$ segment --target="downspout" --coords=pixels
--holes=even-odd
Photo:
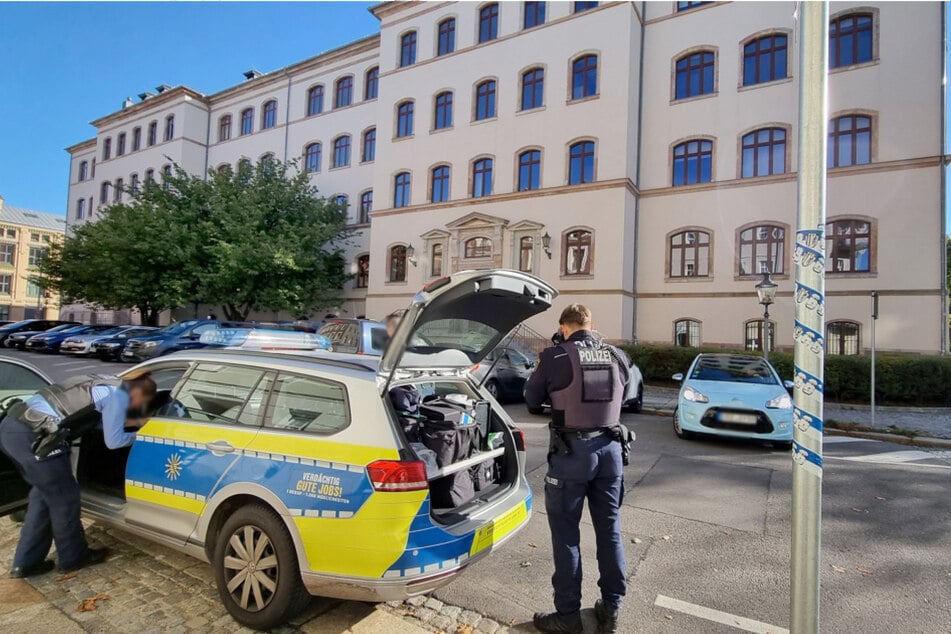
[[[635,170],[635,186],[634,229],[635,233],[634,242],[632,296],[633,306],[631,340],[637,344],[638,299],[637,295],[638,279],[639,239],[640,235],[639,226],[641,180],[640,182],[643,142],[642,126],[643,122],[644,81],[644,59],[646,28],[646,2],[642,0],[639,18],[640,22],[640,31],[638,91],[636,123],[637,127]]]
[[[947,57],[948,53],[947,2],[941,2],[941,20],[942,36],[941,59],[942,76],[940,96],[941,112],[940,161],[940,223],[941,301],[941,347],[940,354],[945,355],[948,350],[948,312],[947,249],[946,245],[947,237],[947,174],[948,168],[946,161],[947,149],[946,145],[947,123]]]
[[[211,119],[212,109],[206,99],[205,105],[206,109],[206,140],[204,149],[205,155],[203,179],[207,180],[209,171],[210,149],[210,141]]]
[[[285,118],[284,152],[283,161],[286,163],[288,159],[289,141],[290,110],[291,92],[291,76],[286,67],[282,70],[287,79],[286,105]]]

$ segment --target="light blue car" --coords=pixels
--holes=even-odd
[[[775,446],[785,449],[790,448],[793,436],[793,403],[788,391],[793,386],[791,381],[782,381],[773,367],[761,357],[749,355],[702,353],[694,359],[687,374],[675,374],[672,378],[682,384],[673,418],[674,433],[680,438],[687,439],[703,434],[770,441]]]

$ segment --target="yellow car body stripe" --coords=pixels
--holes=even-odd
[[[258,434],[258,428],[243,426],[228,427],[214,426],[203,421],[181,422],[159,419],[151,419],[141,429],[141,433],[158,438],[165,438],[171,440],[186,440],[201,444],[221,440],[225,440],[237,447],[244,447]]]
[[[384,459],[399,459],[398,450],[394,447],[386,448],[337,442],[301,434],[292,434],[285,432],[272,432],[264,427],[247,448],[249,450],[331,461],[335,463],[347,463],[361,468],[374,461]]]
[[[477,530],[474,536],[470,552],[470,557],[500,541],[522,525],[529,518],[526,503],[524,502]]]
[[[127,499],[133,499],[187,512],[197,515],[201,514],[205,506],[205,501],[191,498],[181,495],[143,487],[126,483],[125,490]]]

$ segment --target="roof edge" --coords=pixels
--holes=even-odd
[[[138,114],[154,106],[161,104],[165,104],[179,97],[185,96],[205,102],[206,98],[205,95],[187,86],[180,85],[126,108],[91,121],[90,124],[98,128],[104,125]]]
[[[96,137],[92,137],[92,138],[82,141],[67,147],[65,149],[68,153],[73,154],[81,150],[88,149],[94,149],[97,141]]]

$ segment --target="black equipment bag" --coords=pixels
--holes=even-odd
[[[421,418],[419,414],[420,396],[415,386],[409,385],[392,387],[388,393],[407,439],[410,443],[417,442],[422,442],[421,433]]]
[[[475,418],[463,406],[439,398],[431,400],[420,406],[419,412],[423,420],[421,426],[421,438],[424,445],[436,454],[437,464],[442,468],[467,458],[471,455],[478,435],[478,426]],[[470,500],[475,494],[475,487],[471,472],[467,469],[432,481],[430,485],[432,505],[436,508],[450,508],[458,506]]]

